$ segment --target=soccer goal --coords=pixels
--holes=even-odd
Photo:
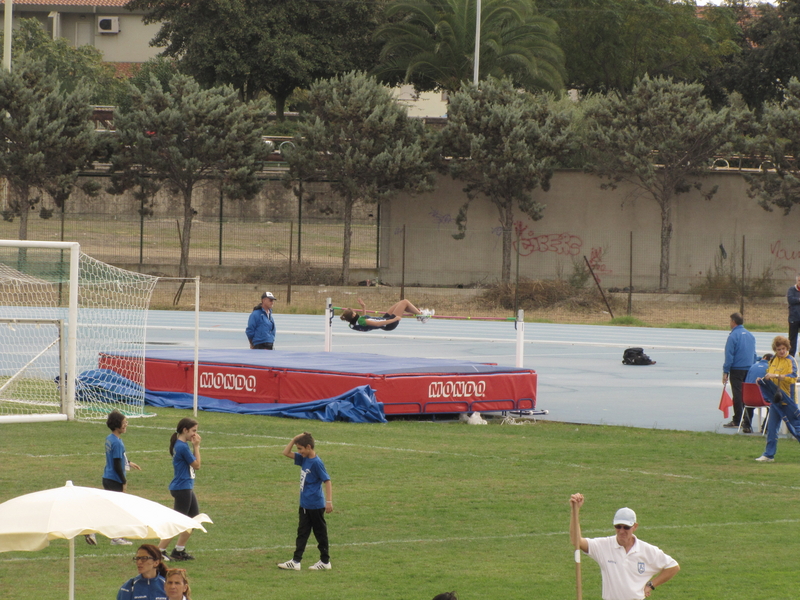
[[[147,313],[152,292],[158,278],[120,269],[96,260],[81,252],[79,243],[0,240],[0,422],[103,418],[115,407],[128,416],[142,416],[144,412],[144,349]],[[102,353],[124,352],[129,358],[124,376],[134,385],[122,385],[97,365]]]

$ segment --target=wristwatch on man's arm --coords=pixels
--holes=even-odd
[[[653,585],[652,581],[648,581],[645,585],[645,587],[649,587],[651,590],[655,590],[655,586]]]

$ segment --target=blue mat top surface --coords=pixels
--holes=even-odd
[[[493,373],[530,372],[530,369],[499,366],[455,359],[442,359],[403,357],[395,357],[373,354],[342,354],[323,352],[287,352],[281,351],[221,349],[200,349],[199,354],[199,362],[237,366],[244,366],[359,374],[373,374],[380,375],[410,373]],[[164,350],[147,350],[145,359],[188,362],[194,362],[194,352],[191,348]]]

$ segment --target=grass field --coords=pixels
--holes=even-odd
[[[382,425],[307,422],[273,418],[200,413],[203,466],[195,483],[202,510],[215,519],[207,534],[195,533],[188,546],[197,559],[187,564],[195,600],[238,600],[249,598],[374,600],[379,598],[426,600],[443,591],[456,590],[461,600],[574,599],[574,565],[568,537],[568,495],[580,491],[588,497],[581,516],[585,537],[611,535],[612,512],[625,504],[638,512],[641,538],[660,546],[682,564],[678,576],[654,594],[654,598],[787,599],[797,597],[795,559],[800,551],[800,519],[796,510],[800,459],[800,445],[782,439],[775,464],[754,463],[764,446],[760,437],[546,423],[470,426],[453,422],[397,421]],[[99,423],[0,424],[0,502],[36,490],[61,486],[68,479],[79,485],[100,487],[106,426]],[[291,557],[297,519],[298,469],[280,453],[289,438],[305,429],[316,435],[319,453],[332,476],[335,512],[329,516],[333,571],[283,572],[274,565]],[[124,439],[130,458],[144,469],[130,475],[130,492],[170,505],[171,462],[167,450],[169,435],[184,412],[163,409],[153,418],[133,420]],[[41,552],[0,554],[0,598],[50,600],[67,598],[68,543],[58,540]],[[136,547],[115,547],[102,537],[95,549],[77,540],[77,599],[114,599],[118,586],[136,573],[131,558]],[[599,570],[592,559],[584,558],[584,598],[600,598]],[[318,559],[313,537],[304,561],[304,568]]]

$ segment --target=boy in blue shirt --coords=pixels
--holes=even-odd
[[[294,460],[295,464],[301,467],[299,522],[296,541],[296,548],[292,560],[278,564],[279,569],[292,570],[300,570],[302,557],[312,529],[317,542],[321,560],[308,568],[312,570],[331,570],[327,526],[324,515],[333,511],[331,480],[321,459],[317,456],[314,448],[315,442],[310,433],[305,432],[294,437],[283,450],[283,455]],[[293,446],[297,446],[297,452],[292,451]],[[323,484],[325,491],[323,495]]]

